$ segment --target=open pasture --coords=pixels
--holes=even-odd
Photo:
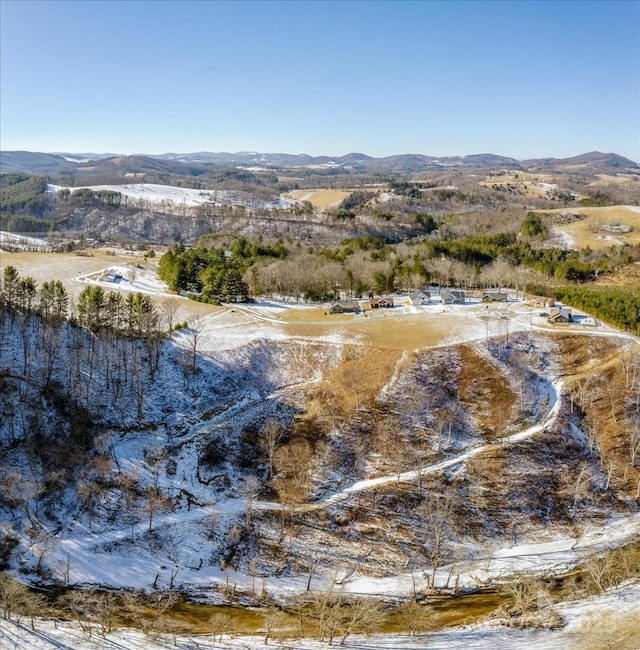
[[[310,190],[294,190],[286,194],[284,198],[290,198],[299,201],[310,201],[315,209],[324,210],[330,209],[336,207],[348,196],[353,192],[346,190],[324,189],[312,189]]]
[[[480,184],[488,188],[499,188],[506,192],[514,193],[530,197],[541,198],[547,198],[555,193],[558,189],[557,185],[553,182],[553,177],[545,174],[533,174],[521,172],[503,175],[490,178]]]
[[[594,250],[601,250],[617,244],[640,244],[640,207],[634,206],[621,206],[587,207],[576,206],[576,208],[551,210],[542,210],[538,212],[551,214],[574,213],[581,216],[578,220],[553,228],[574,248],[582,248],[588,246]]]

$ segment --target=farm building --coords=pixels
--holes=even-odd
[[[389,297],[374,297],[369,299],[369,305],[371,309],[384,308],[390,308],[394,306],[393,298]]]
[[[330,306],[329,311],[331,314],[354,313],[359,313],[360,309],[360,304],[356,301],[337,301]]]
[[[419,290],[412,292],[409,296],[409,300],[413,306],[427,305],[430,304],[430,295],[426,292]]]

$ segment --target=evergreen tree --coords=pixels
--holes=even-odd
[[[106,311],[106,299],[104,291],[100,286],[91,286],[84,289],[81,293],[78,300],[77,307],[79,322],[84,326],[95,332],[101,329],[105,325]]]
[[[17,289],[18,291],[19,275],[17,269],[10,265],[5,268],[3,274],[2,295],[3,301],[8,305],[14,306],[15,304]]]

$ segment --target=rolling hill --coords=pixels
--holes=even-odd
[[[234,153],[222,152],[169,153],[157,155],[140,154],[125,156],[98,154],[75,154],[71,153],[55,154],[21,151],[1,151],[0,156],[0,173],[14,172],[85,175],[101,175],[154,172],[159,172],[189,176],[198,176],[218,166],[231,167],[259,167],[268,169],[313,168],[336,168],[348,171],[392,171],[397,172],[440,171],[450,169],[508,169],[526,171],[549,171],[579,173],[615,171],[640,169],[636,163],[615,153],[590,152],[570,158],[548,158],[519,161],[513,158],[487,153],[459,156],[436,157],[422,154],[400,154],[377,158],[361,153],[351,153],[340,156],[311,156],[304,154],[241,152]]]

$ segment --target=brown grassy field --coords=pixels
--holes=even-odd
[[[0,269],[10,265],[15,267],[21,276],[31,276],[39,284],[45,281],[56,280],[61,280],[71,294],[76,296],[86,285],[75,280],[77,276],[99,271],[104,268],[118,264],[139,264],[148,268],[141,253],[127,252],[123,251],[114,255],[109,255],[107,249],[92,249],[79,253],[4,252],[0,250]]]
[[[556,230],[566,234],[574,243],[575,247],[584,247],[588,246],[595,250],[600,250],[615,245],[620,245],[625,243],[634,244],[640,243],[640,208],[624,206],[588,207],[577,207],[572,209],[540,210],[539,213],[556,214],[571,212],[583,216],[583,218],[568,224],[557,226]],[[631,231],[624,233],[612,232],[606,228],[615,225],[621,225],[629,227]]]
[[[75,279],[79,276],[93,273],[114,265],[124,264],[135,265],[147,270],[154,270],[158,267],[156,261],[146,261],[141,252],[107,249],[91,249],[77,253],[7,252],[0,250],[0,273],[9,265],[14,266],[22,277],[31,276],[39,286],[46,281],[61,280],[74,303],[87,284]],[[216,309],[212,306],[178,297],[154,296],[154,300],[160,303],[166,300],[178,300],[179,307],[175,316],[175,322],[197,317],[210,313]]]
[[[535,197],[547,197],[547,189],[542,183],[552,183],[554,178],[550,175],[542,174],[532,174],[524,172],[519,172],[512,174],[506,175],[488,179],[480,184],[485,187],[490,188],[495,185],[501,187],[511,186],[516,188],[517,191],[526,196]]]
[[[352,192],[348,190],[320,189],[314,189],[312,190],[295,190],[287,194],[286,197],[301,201],[310,201],[315,209],[326,210],[338,206],[342,200],[351,194]]]
[[[640,264],[637,263],[630,266],[624,267],[612,275],[608,275],[599,277],[595,284],[602,285],[629,286],[636,287],[640,287]]]
[[[599,181],[595,181],[590,184],[593,186],[599,185],[603,182],[608,183],[606,182],[620,183],[624,184],[629,183],[640,182],[640,175],[636,174],[627,174],[619,173],[615,175],[603,174],[598,174]]]
[[[567,386],[572,393],[576,404],[580,406],[593,425],[596,432],[597,444],[603,463],[612,470],[611,479],[620,489],[625,491],[633,498],[637,498],[637,491],[640,487],[640,469],[629,465],[629,436],[625,426],[625,401],[623,397],[628,390],[626,378],[623,372],[622,357],[615,342],[610,339],[594,337],[585,337],[575,333],[556,335],[554,338],[561,352],[562,368],[571,378]],[[629,355],[640,352],[640,345],[634,343],[628,352]]]
[[[339,315],[329,315],[325,308],[287,309],[275,316],[269,315],[267,319],[280,321],[290,336],[311,338],[337,334],[343,339],[374,347],[400,351],[419,349],[443,343],[458,326],[463,327],[463,317],[452,314],[430,314],[426,320],[424,315],[399,314],[393,311],[368,312],[367,316]],[[68,253],[63,254],[35,252],[0,253],[0,272],[8,265],[14,266],[22,277],[32,276],[39,286],[45,281],[62,280],[74,302],[87,285],[75,278],[118,264],[133,264],[152,271],[157,265],[155,261],[145,261],[141,253],[118,251],[113,255],[107,253],[112,249],[91,249],[84,254]],[[218,311],[222,308],[177,297],[169,298],[180,302],[180,307],[176,316],[177,321],[191,319]],[[161,296],[153,296],[159,303],[168,298]],[[403,327],[398,327],[400,317]],[[239,305],[238,312],[243,310]]]
[[[467,317],[451,314],[440,314],[418,315],[406,314],[398,315],[387,312],[379,314],[356,317],[349,315],[324,315],[324,309],[302,310],[293,309],[286,312],[281,318],[287,323],[286,330],[290,336],[312,337],[325,335],[329,333],[339,333],[343,339],[358,342],[363,345],[390,350],[407,351],[415,350],[442,344],[458,327],[463,328]],[[300,319],[301,313],[307,318]]]

